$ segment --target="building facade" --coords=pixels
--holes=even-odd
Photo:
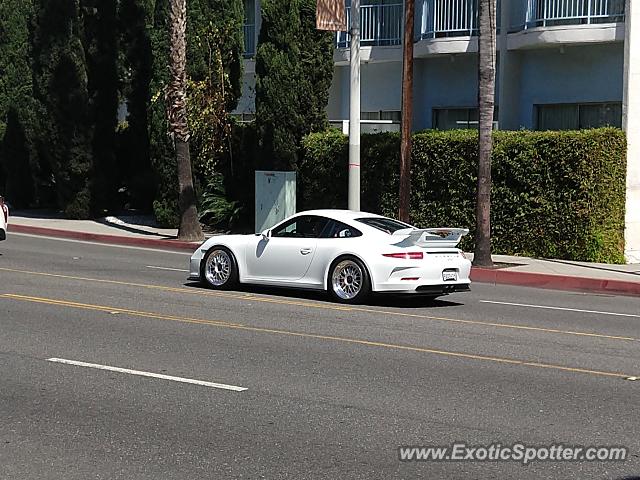
[[[588,128],[608,125],[626,128],[629,135],[627,190],[627,256],[630,261],[640,262],[640,143],[640,79],[640,0],[498,0],[497,23],[498,39],[495,126],[500,129],[562,130]],[[416,0],[416,19],[414,27],[414,130],[430,129],[476,128],[477,117],[477,0]],[[403,0],[361,0],[362,63],[361,72],[361,116],[364,121],[363,130],[399,130],[402,72]],[[327,112],[331,122],[338,125],[349,118],[349,37],[347,32],[336,35],[335,68]],[[236,113],[250,120],[254,111],[254,64],[252,59],[260,26],[260,0],[245,0],[245,67],[244,92]],[[345,6],[349,14],[349,0]]]

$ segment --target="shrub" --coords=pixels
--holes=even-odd
[[[214,174],[207,184],[201,197],[199,208],[199,221],[217,230],[230,231],[240,218],[241,211],[241,207],[238,201],[232,201],[228,200],[222,175],[218,174]]]
[[[492,246],[495,253],[575,260],[620,263],[624,262],[624,204],[625,200],[626,142],[623,131],[611,128],[565,132],[495,132],[493,153],[492,222]],[[413,134],[412,190],[410,211],[412,222],[422,226],[464,226],[472,232],[462,245],[466,249],[472,249],[475,224],[475,191],[477,164],[477,133],[473,131],[427,131]],[[335,129],[308,136],[304,142],[304,158],[300,168],[299,186],[302,190],[301,209],[346,207],[347,197],[348,138]],[[394,216],[397,212],[399,157],[399,135],[391,133],[361,136],[362,210]]]

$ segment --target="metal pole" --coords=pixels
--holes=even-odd
[[[348,206],[349,210],[360,211],[360,0],[352,0],[351,5],[350,56],[350,101],[349,124],[349,132],[348,199]]]

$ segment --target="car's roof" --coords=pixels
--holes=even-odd
[[[320,209],[316,210],[313,210],[298,212],[297,215],[313,215],[322,216],[330,218],[337,220],[353,220],[358,218],[367,217],[383,217],[380,215],[366,212],[350,210],[340,209]]]

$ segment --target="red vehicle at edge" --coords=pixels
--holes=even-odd
[[[6,239],[6,235],[7,231],[9,214],[7,206],[4,201],[4,198],[0,196],[0,241]]]

